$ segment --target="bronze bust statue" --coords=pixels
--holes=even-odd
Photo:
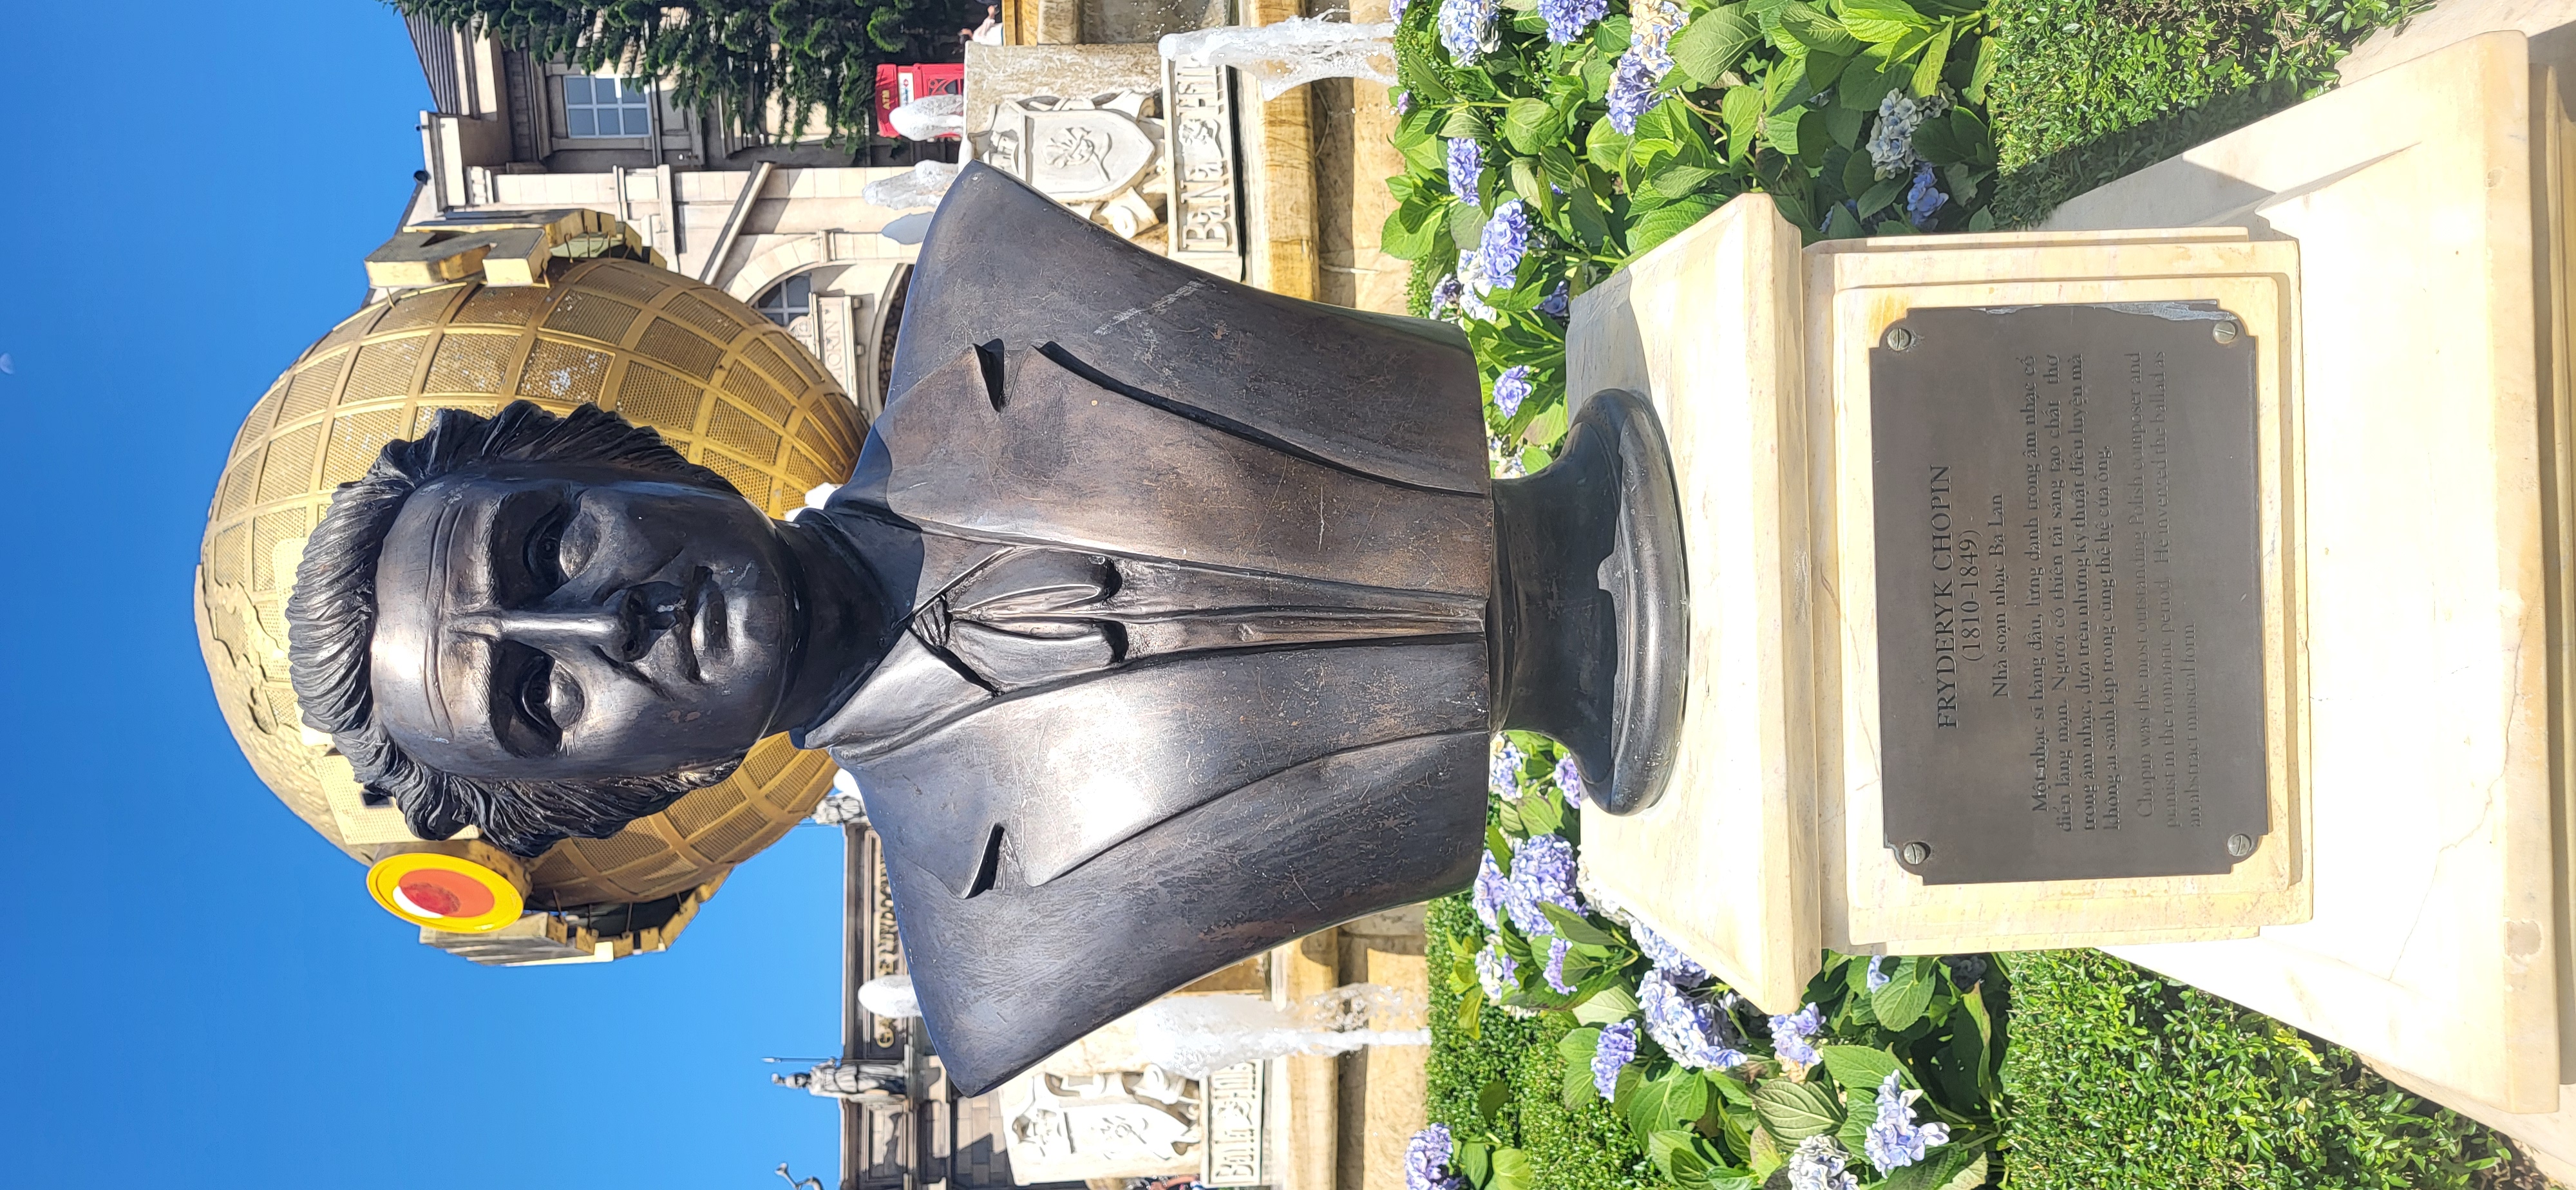
[[[1210,277],[1101,232],[1000,172],[971,166],[954,185],[921,249],[888,391],[853,476],[822,508],[774,522],[646,431],[590,406],[560,418],[522,402],[487,418],[452,411],[341,490],[306,550],[289,610],[294,686],[309,723],[332,734],[372,797],[392,800],[427,839],[466,828],[523,857],[567,836],[599,837],[725,775],[753,741],[783,729],[852,772],[886,848],[896,910],[931,1039],[963,1089],[976,1093],[1188,979],[1321,927],[1465,886],[1483,845],[1488,732],[1522,726],[1565,739],[1604,805],[1627,810],[1653,799],[1679,710],[1677,514],[1652,414],[1617,393],[1587,403],[1560,464],[1525,481],[1489,481],[1474,360],[1452,327],[1299,302]]]

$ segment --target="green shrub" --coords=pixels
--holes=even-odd
[[[2004,1131],[2015,1190],[2119,1186],[2141,1190],[2463,1187],[2505,1151],[2494,1135],[2444,1108],[2413,1098],[2366,1070],[2355,1055],[2225,1000],[2092,950],[2002,955],[2013,982],[2004,1073]]]

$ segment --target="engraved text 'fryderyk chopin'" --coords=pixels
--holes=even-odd
[[[1919,311],[1908,322],[1928,327],[1911,351],[1873,354],[1882,745],[1890,837],[1973,867],[2023,867],[2014,856],[2055,837],[2072,849],[2030,861],[2032,871],[2141,874],[2155,865],[2136,851],[2163,852],[2220,825],[2260,828],[2261,770],[2260,604],[2254,593],[2251,368],[2228,375],[2207,324],[2097,308],[2051,318],[2054,309]],[[2234,809],[2213,819],[2212,783],[2223,771]]]

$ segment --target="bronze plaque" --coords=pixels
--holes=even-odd
[[[2212,303],[1915,309],[1870,352],[1885,843],[1930,885],[2226,873],[2267,834],[2261,586],[2259,581],[2255,340]]]

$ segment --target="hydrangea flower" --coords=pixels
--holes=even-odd
[[[1441,43],[1457,64],[1465,65],[1499,45],[1497,23],[1499,0],[1442,0],[1436,23]]]
[[[1947,196],[1934,186],[1935,172],[1930,162],[1917,162],[1912,180],[1905,202],[1905,209],[1909,223],[1919,230],[1928,228],[1935,214],[1946,202]]]
[[[1769,1022],[1773,1035],[1774,1053],[1782,1060],[1802,1067],[1815,1065],[1821,1058],[1811,1041],[1822,1029],[1823,1023],[1819,1006],[1809,1002],[1797,1013],[1771,1016]]]
[[[1570,943],[1561,936],[1552,940],[1548,959],[1542,971],[1542,977],[1549,987],[1561,995],[1571,995],[1575,990],[1574,985],[1567,980],[1563,969],[1566,956],[1570,951]]]
[[[1502,951],[1494,940],[1490,939],[1476,955],[1475,964],[1479,982],[1489,999],[1499,1002],[1519,989],[1517,960]]]
[[[1579,40],[1590,27],[1604,16],[1607,10],[1607,0],[1537,0],[1537,10],[1546,23],[1546,36],[1551,43],[1562,45]]]
[[[1404,15],[1409,5],[1409,0],[1391,0],[1388,22],[1399,25],[1402,23]]]
[[[1922,1092],[1902,1088],[1899,1073],[1891,1072],[1876,1093],[1876,1118],[1866,1131],[1865,1154],[1881,1174],[1923,1160],[1929,1147],[1946,1143],[1948,1136],[1946,1125],[1936,1122],[1915,1125],[1911,1104]]]
[[[1411,96],[1409,90],[1397,92],[1393,97],[1392,104],[1395,114],[1400,117],[1409,114],[1411,103]]]
[[[1517,801],[1521,795],[1521,770],[1526,758],[1519,748],[1507,738],[1497,735],[1489,764],[1489,785],[1492,791],[1510,801]]]
[[[1640,950],[1649,960],[1655,971],[1677,988],[1691,988],[1707,981],[1708,972],[1672,943],[1641,924],[1632,924],[1630,930]]]
[[[1790,1190],[1858,1190],[1856,1175],[1847,1171],[1847,1155],[1832,1134],[1820,1134],[1803,1139],[1790,1156],[1787,1165]]]
[[[1460,252],[1455,276],[1460,286],[1457,295],[1458,308],[1465,316],[1488,321],[1494,320],[1498,315],[1482,298],[1492,287],[1487,271],[1483,254],[1473,249]]]
[[[1887,960],[1887,956],[1874,956],[1868,962],[1865,974],[1866,986],[1870,992],[1876,992],[1892,980],[1892,974],[1883,970],[1881,964]]]
[[[1629,50],[1643,62],[1654,79],[1658,81],[1674,66],[1668,48],[1671,37],[1687,23],[1687,11],[1671,0],[1651,0],[1631,5],[1632,31]]]
[[[1560,758],[1553,771],[1553,777],[1569,803],[1578,803],[1583,796],[1585,788],[1578,766],[1571,756]]]
[[[1483,276],[1488,288],[1508,288],[1515,284],[1515,274],[1527,251],[1534,225],[1526,205],[1516,198],[1501,203],[1480,231],[1478,255],[1483,265]]]
[[[1448,1169],[1454,1152],[1454,1144],[1447,1126],[1434,1123],[1414,1134],[1408,1143],[1404,1162],[1406,1190],[1456,1190],[1464,1181]]]
[[[1496,863],[1491,851],[1482,854],[1471,894],[1471,906],[1488,931],[1500,928],[1498,912],[1507,894],[1507,880]]]
[[[1635,135],[1638,119],[1655,103],[1657,78],[1650,65],[1632,48],[1618,60],[1608,84],[1605,98],[1608,119],[1613,128],[1623,135]]]
[[[1442,317],[1444,311],[1454,309],[1460,305],[1463,288],[1457,274],[1444,275],[1432,288],[1430,296],[1431,316]]]
[[[1533,386],[1528,365],[1517,365],[1506,370],[1496,378],[1493,387],[1493,400],[1498,411],[1506,418],[1514,416],[1521,405],[1531,394]]]
[[[1692,1069],[1729,1069],[1746,1061],[1746,1055],[1729,1042],[1735,1040],[1732,1023],[1712,1005],[1692,997],[1674,986],[1659,969],[1648,973],[1640,982],[1640,1005],[1649,1035],[1681,1066]]]
[[[1447,138],[1447,176],[1451,192],[1460,202],[1478,203],[1478,187],[1483,167],[1480,142],[1471,137]]]
[[[1583,914],[1586,908],[1574,888],[1575,862],[1572,846],[1561,836],[1546,834],[1515,841],[1503,908],[1515,925],[1527,935],[1553,935],[1554,927],[1539,906],[1550,903],[1570,913]]]
[[[1568,282],[1560,281],[1553,291],[1536,307],[1540,313],[1563,320],[1570,316],[1570,291]]]
[[[1511,445],[1498,436],[1489,436],[1487,444],[1494,475],[1501,477],[1519,477],[1525,473],[1525,469]]]
[[[1637,1027],[1634,1021],[1622,1020],[1605,1027],[1600,1034],[1591,1066],[1595,1087],[1603,1099],[1613,1098],[1620,1072],[1635,1059]]]
[[[1895,177],[1911,169],[1919,160],[1912,148],[1913,133],[1925,119],[1942,115],[1949,106],[1947,98],[1937,93],[1919,100],[1906,94],[1901,88],[1889,93],[1880,104],[1873,132],[1865,146],[1871,156],[1876,177],[1882,179]]]

